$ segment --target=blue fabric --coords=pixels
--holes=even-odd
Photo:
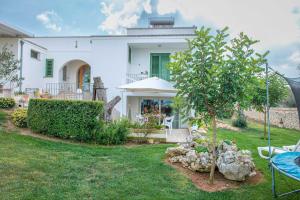
[[[300,152],[288,152],[286,153],[278,154],[273,157],[271,161],[273,165],[279,169],[279,170],[296,179],[300,181],[300,167],[295,163],[295,159],[298,157],[300,157]]]

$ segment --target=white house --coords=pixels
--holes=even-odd
[[[118,95],[121,96],[121,102],[116,107],[116,113],[127,116],[135,120],[136,115],[145,113],[150,109],[158,109],[162,112],[169,112],[171,100],[170,98],[175,95],[175,92],[154,90],[139,90],[121,89],[120,87],[126,84],[152,77],[157,77],[169,81],[169,72],[165,65],[170,61],[170,54],[187,48],[187,41],[185,40],[195,36],[194,32],[197,27],[175,27],[173,18],[154,18],[150,20],[149,27],[145,28],[128,28],[126,35],[100,35],[84,36],[46,37],[37,37],[2,23],[0,23],[0,49],[4,44],[13,51],[15,55],[21,62],[21,67],[20,74],[24,79],[20,88],[23,92],[38,89],[47,90],[54,95],[60,96],[58,91],[65,90],[70,93],[83,93],[85,98],[89,98],[90,85],[92,82],[93,77],[100,76],[107,90],[108,101]]]

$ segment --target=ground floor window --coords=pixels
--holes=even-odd
[[[176,114],[174,110],[172,107],[172,100],[169,98],[142,98],[140,104],[140,111],[141,115],[148,114],[152,114],[159,115],[164,117],[169,116],[175,116],[174,125],[173,123],[174,128],[178,128],[179,119],[179,115],[177,112]]]
[[[158,99],[152,98],[154,99],[142,99],[141,104],[141,114],[160,114],[168,116],[171,116],[172,114],[172,106],[171,108],[172,101],[169,99]]]

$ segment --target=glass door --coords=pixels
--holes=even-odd
[[[158,77],[165,80],[170,80],[170,73],[168,69],[167,70],[167,65],[170,61],[170,54],[168,53],[151,53],[150,64],[151,68],[150,69],[150,76],[153,77]]]

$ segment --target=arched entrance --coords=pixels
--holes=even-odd
[[[63,83],[65,85],[72,85],[73,88],[79,89],[82,91],[89,91],[90,87],[90,73],[91,69],[89,64],[87,62],[77,59],[79,60],[75,59],[67,62],[63,65],[59,73],[59,82]]]

